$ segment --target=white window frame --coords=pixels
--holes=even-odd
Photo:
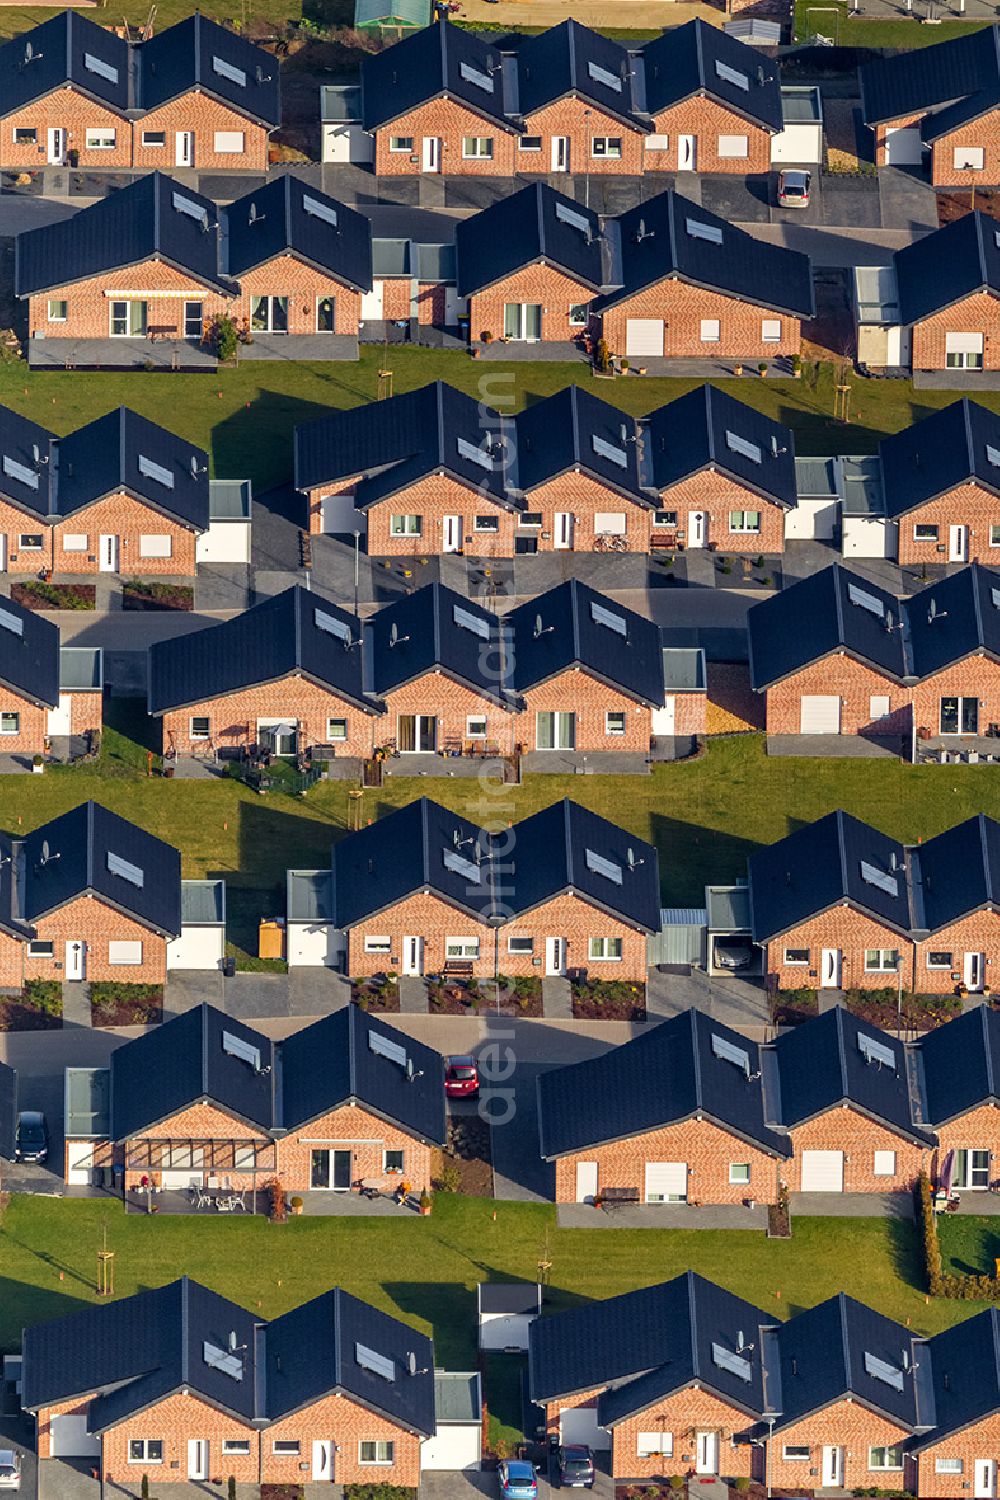
[[[913,541],[919,543],[935,543],[939,541],[940,535],[940,529],[938,525],[933,523],[913,523]],[[920,535],[924,531],[933,533],[931,535]]]
[[[802,949],[785,947],[783,954],[783,967],[808,967],[810,962],[810,949]],[[792,958],[788,956],[795,952],[805,952],[806,958]]]
[[[494,137],[463,137],[462,146],[462,159],[469,160],[492,161],[494,157]]]
[[[902,1443],[892,1444],[873,1445],[868,1448],[868,1472],[902,1472],[903,1464]],[[874,1454],[883,1453],[888,1455],[897,1449],[899,1456],[899,1462],[878,1464],[874,1462]]]
[[[936,1457],[935,1462],[935,1470],[936,1474],[959,1475],[964,1474],[964,1459],[957,1457]]]
[[[878,949],[865,949],[864,954],[864,973],[877,973],[896,974],[899,955],[898,950]],[[869,964],[869,957],[872,953],[879,955],[878,960],[875,964]],[[891,956],[891,963],[887,964],[884,960]]]
[[[44,533],[20,533],[18,539],[18,550],[22,552],[41,552],[44,548]],[[30,539],[38,536],[37,543]]]
[[[221,1439],[221,1451],[224,1456],[251,1456],[251,1443],[249,1438],[241,1438],[239,1439]]]
[[[409,513],[390,514],[390,535],[394,537],[420,537],[422,533],[422,515]]]
[[[540,153],[542,149],[542,144],[543,140],[542,136],[526,136],[520,138],[518,142],[518,150],[522,152],[531,153]]]
[[[700,324],[700,343],[718,343],[721,339],[721,319],[701,319]]]
[[[142,966],[143,958],[143,944],[141,940],[109,940],[108,947],[108,966],[137,968]]]
[[[985,338],[983,332],[945,331],[946,368],[959,369],[983,369],[984,353]]]
[[[743,535],[760,535],[762,527],[762,515],[761,511],[745,510],[729,511],[729,528],[730,534]]]
[[[623,939],[621,935],[612,936],[590,937],[588,941],[588,957],[591,962],[621,962],[623,958]],[[612,944],[617,944],[619,952],[615,953],[607,951]]]
[[[488,716],[483,714],[476,714],[466,716],[466,738],[486,740],[488,732]],[[481,725],[481,728],[475,727]]]
[[[891,696],[886,694],[870,695],[869,704],[869,720],[873,722],[887,718],[891,715]]]
[[[275,1438],[272,1443],[272,1452],[274,1456],[293,1457],[300,1457],[301,1445],[299,1440]]]
[[[348,721],[346,717],[340,716],[328,716],[326,722],[326,731],[327,741],[331,743],[342,743],[348,740]],[[343,733],[334,732],[333,725],[343,725]]]
[[[873,1154],[873,1177],[894,1177],[896,1173],[896,1150],[876,1149]]]
[[[363,946],[365,954],[386,955],[391,954],[392,944],[392,938],[388,936],[375,934],[377,935],[365,935],[363,942]]]
[[[47,300],[47,321],[51,323],[63,323],[68,321],[68,299],[62,298],[53,298]],[[60,306],[63,310],[61,315],[54,313],[52,309]]]
[[[589,303],[581,304],[569,304],[569,323],[570,327],[585,327],[589,324],[590,314]]]
[[[148,326],[148,302],[141,298],[115,298],[109,302],[109,336],[115,338],[126,338],[145,337]],[[124,331],[115,329],[115,322],[124,322],[125,326]],[[124,316],[115,310],[125,308]],[[137,325],[141,322],[142,327],[141,331],[136,331]],[[140,319],[138,310],[142,310]]]
[[[12,127],[12,143],[16,145],[25,146],[38,145],[38,134],[37,127],[15,126]],[[25,139],[18,139],[19,135],[25,136]]]
[[[749,155],[749,137],[745,134],[719,134],[717,142],[717,154],[719,159],[747,159]]]
[[[732,1185],[749,1186],[751,1178],[751,1163],[736,1163],[734,1162],[729,1164],[729,1183]],[[736,1175],[740,1173],[745,1173],[745,1175]]]
[[[475,532],[486,534],[497,534],[500,528],[499,523],[499,516],[490,514],[477,514],[474,518],[473,528]]]
[[[168,559],[172,557],[172,537],[168,534],[141,534],[139,540],[139,558],[144,559]]]
[[[61,537],[62,552],[77,553],[86,553],[88,549],[89,537],[87,533],[63,533]]]
[[[115,127],[103,126],[99,127],[87,128],[85,135],[85,149],[97,151],[115,150],[117,142],[117,133]],[[110,139],[100,139],[103,137],[110,137]]]
[[[648,1458],[656,1456],[671,1457],[673,1453],[673,1433],[664,1431],[638,1431],[637,1436],[637,1458]]]
[[[143,130],[141,134],[141,145],[143,149],[161,149],[166,147],[166,131],[147,131]],[[156,140],[151,138],[159,135],[162,139]]]
[[[953,169],[958,170],[971,170],[982,171],[985,167],[985,149],[981,146],[954,146],[953,151]]]
[[[17,737],[21,731],[21,716],[19,711],[13,710],[1,710],[0,715],[0,736],[7,737]],[[5,727],[5,723],[10,720],[14,720],[14,727],[10,728]]]
[[[139,1464],[162,1465],[164,1461],[164,1454],[165,1444],[163,1439],[132,1438],[128,1439],[128,1456],[127,1463],[132,1464]],[[155,1443],[160,1447],[160,1457],[152,1457],[149,1452],[150,1446]],[[132,1451],[137,1444],[142,1450],[140,1456],[133,1458]]]
[[[1000,548],[1000,523],[990,523],[989,540],[989,546],[992,548]]]
[[[359,1466],[369,1466],[390,1467],[394,1465],[394,1440],[388,1439],[378,1439],[376,1440],[359,1440],[358,1450],[359,1456],[358,1460]],[[372,1458],[365,1458],[363,1454],[366,1447],[374,1447],[376,1456]],[[378,1457],[380,1452],[385,1453],[384,1457]]]
[[[214,131],[213,148],[215,155],[245,155],[246,148],[245,131]],[[238,145],[224,143],[238,141]]]
[[[211,715],[198,714],[189,716],[189,740],[194,741],[207,740],[211,738]],[[196,728],[196,724],[203,721],[207,727],[202,731]]]
[[[393,1147],[395,1148],[383,1148],[382,1159],[382,1169],[383,1173],[392,1172],[404,1173],[405,1169],[405,1148]],[[390,1166],[388,1159],[390,1155],[397,1155],[402,1158],[399,1166]]]
[[[806,1444],[782,1444],[782,1460],[786,1462],[809,1462],[811,1457],[811,1447]]]
[[[44,960],[55,958],[55,946],[54,941],[37,939],[27,942],[27,958],[32,959]]]
[[[507,942],[508,955],[525,957],[534,956],[534,936],[519,934],[509,934]],[[515,947],[514,943],[529,945],[526,947]]]
[[[389,150],[390,154],[412,154],[414,149],[414,137],[389,136]]]
[[[925,967],[931,971],[949,971],[954,967],[953,962],[954,953],[951,951],[947,952],[947,962],[943,963],[942,962],[932,963],[931,958],[933,953],[941,953],[947,950],[930,950],[928,948],[925,961]]]
[[[764,318],[761,325],[761,339],[763,343],[780,343],[782,336],[782,319]]]
[[[605,735],[611,737],[621,737],[627,733],[627,710],[623,709],[605,711]],[[613,718],[621,720],[621,728],[613,728],[610,723]]]
[[[623,137],[600,136],[591,138],[591,159],[621,160],[623,152]]]
[[[466,936],[448,936],[445,942],[445,959],[478,961],[480,955],[480,941],[478,937]]]

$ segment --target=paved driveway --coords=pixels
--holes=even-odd
[[[916,170],[882,167],[878,173],[878,184],[881,203],[881,218],[884,229],[904,230],[917,235],[938,228],[937,199],[934,189]]]

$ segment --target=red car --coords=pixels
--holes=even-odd
[[[445,1093],[448,1098],[464,1099],[478,1097],[480,1085],[478,1070],[475,1059],[467,1054],[445,1058]]]

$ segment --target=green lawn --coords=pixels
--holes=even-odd
[[[878,49],[913,49],[936,44],[981,28],[990,23],[944,19],[939,24],[927,25],[915,19],[869,19],[864,15],[850,16],[848,0],[795,0],[795,40],[805,42],[820,34],[831,37],[839,46]],[[926,8],[922,0],[918,0],[915,9],[919,14]],[[861,10],[865,11],[865,0],[860,0]]]
[[[987,1217],[983,1218],[963,1215],[940,1214],[937,1221],[944,1273],[967,1274],[993,1274],[1000,1259],[1000,1218]]]

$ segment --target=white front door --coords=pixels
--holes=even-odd
[[[0,533],[0,572],[4,572],[7,570],[8,544],[7,535],[4,533]]]
[[[426,173],[440,173],[440,138],[434,137],[424,137],[422,144],[422,171]]]
[[[949,562],[966,563],[968,550],[968,528],[964,525],[959,524],[949,526]]]
[[[545,941],[545,971],[548,976],[560,976],[565,973],[566,961],[566,940],[561,937],[547,937]]]
[[[842,957],[841,950],[832,948],[823,948],[821,955],[821,987],[841,989],[842,967]]]
[[[832,1445],[824,1445],[822,1452],[821,1485],[825,1488],[841,1488],[843,1483],[843,1450],[840,1446]]]
[[[362,293],[360,309],[360,316],[362,321],[382,321],[384,305],[384,281],[374,279],[371,291]]]
[[[333,1481],[334,1447],[332,1440],[312,1440],[312,1451],[311,1478],[314,1481]]]
[[[714,1475],[718,1473],[719,1463],[719,1441],[717,1432],[699,1431],[696,1435],[696,1473],[703,1475]]]
[[[665,698],[662,707],[653,709],[651,713],[651,731],[654,736],[671,736],[675,735],[676,713],[676,697],[668,694]]]
[[[422,936],[404,936],[403,941],[402,972],[405,975],[421,976],[423,972],[424,940]]]
[[[981,952],[965,952],[964,957],[964,984],[969,993],[980,993],[984,986],[984,975],[985,955]]]
[[[101,572],[117,572],[119,564],[119,537],[115,534],[101,534],[99,541],[99,567]]]
[[[207,1480],[209,1476],[209,1440],[195,1439],[188,1441],[188,1480]]]
[[[443,552],[448,553],[456,553],[461,551],[462,545],[462,516],[448,514],[443,517]]]
[[[975,1459],[974,1464],[974,1485],[973,1494],[976,1500],[995,1500],[997,1492],[996,1484],[997,1472],[997,1465],[995,1460],[987,1459]]]
[[[555,512],[554,519],[553,544],[555,549],[565,550],[572,549],[574,537],[574,517],[572,513],[564,512]]]
[[[678,171],[696,171],[696,137],[691,134],[679,134],[678,139]]]
[[[576,1201],[580,1203],[593,1203],[598,1191],[598,1162],[585,1161],[576,1163]]]
[[[688,511],[687,544],[689,548],[704,548],[707,543],[707,513],[703,511]]]
[[[83,981],[85,977],[86,963],[86,943],[82,940],[72,939],[65,942],[64,969],[66,981]]]
[[[569,138],[564,136],[553,136],[551,146],[551,170],[555,173],[563,173],[569,171]]]
[[[194,163],[194,136],[192,131],[176,131],[175,136],[175,166],[182,167],[192,167]]]
[[[72,695],[67,693],[60,693],[58,707],[47,711],[47,733],[50,737],[55,736],[67,736],[71,735],[72,701]]]
[[[48,128],[47,137],[47,156],[48,164],[61,166],[65,164],[67,136],[65,128]]]

